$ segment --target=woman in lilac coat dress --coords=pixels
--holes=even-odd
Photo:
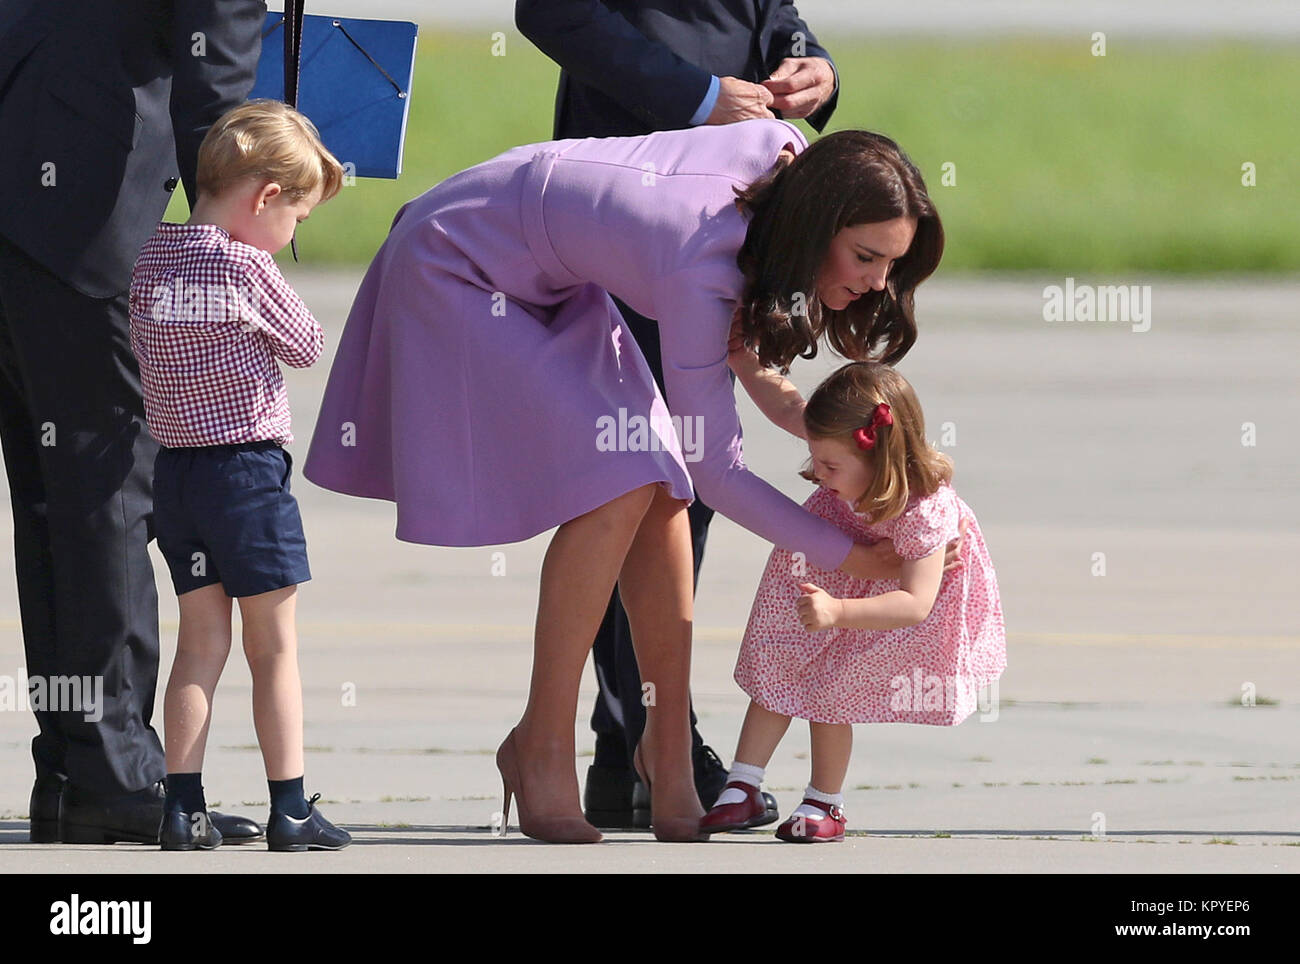
[[[701,808],[692,781],[687,699],[693,592],[687,506],[696,492],[721,514],[813,563],[870,579],[898,571],[890,547],[855,545],[841,530],[808,512],[745,469],[727,349],[733,330],[768,368],[785,369],[796,356],[813,357],[823,336],[842,356],[897,361],[915,340],[912,291],[939,264],[943,232],[920,175],[891,140],[862,130],[832,133],[811,146],[792,123],[767,119],[624,138],[578,139],[524,145],[453,176],[403,206],[362,282],[339,345],[303,474],[338,492],[396,502],[399,540],[467,547],[520,541],[557,526],[543,564],[530,691],[526,711],[497,754],[507,800],[517,797],[521,830],[536,839],[587,843],[602,839],[582,817],[574,763],[574,727],[581,670],[617,579],[630,620],[641,674],[655,689],[636,763],[651,790],[653,828],[660,839],[697,839]],[[659,321],[667,401],[661,394],[610,296]]]

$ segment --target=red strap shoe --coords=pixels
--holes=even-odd
[[[719,833],[748,828],[763,820],[766,814],[766,806],[759,789],[743,782],[731,781],[723,789],[723,794],[727,789],[736,788],[746,793],[746,799],[738,803],[716,805],[700,820],[700,831],[706,834]]]
[[[776,837],[782,841],[796,843],[843,842],[846,822],[843,810],[837,806],[805,798],[800,805],[810,805],[823,811],[826,816],[792,816],[782,823],[776,831]]]

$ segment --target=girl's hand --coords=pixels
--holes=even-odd
[[[959,524],[959,534],[958,538],[948,543],[947,550],[945,554],[944,572],[964,567],[959,557],[968,525],[968,519],[962,518]]]
[[[730,330],[727,349],[729,364],[738,361],[747,361],[746,355],[757,355],[752,349],[746,347],[741,332],[741,324],[738,317],[735,317]]]
[[[800,588],[804,593],[797,601],[796,606],[801,623],[807,631],[814,632],[834,626],[843,609],[842,601],[831,596],[813,583],[801,583]]]

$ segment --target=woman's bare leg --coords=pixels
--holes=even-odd
[[[673,498],[662,486],[656,486],[654,497],[633,540],[619,576],[619,594],[627,615],[643,687],[641,697],[646,707],[646,723],[642,738],[643,762],[652,785],[652,806],[658,817],[692,817],[697,821],[703,814],[693,780],[689,715],[689,683],[693,612],[693,552],[686,503]]]
[[[531,682],[527,707],[516,729],[518,764],[529,811],[537,817],[581,815],[575,760],[575,731],[578,691],[582,671],[631,542],[652,499],[654,483],[625,494],[559,527],[549,546],[542,567]]]

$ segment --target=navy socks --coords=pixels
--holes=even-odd
[[[188,813],[206,811],[206,803],[201,782],[201,773],[169,773],[165,779],[166,793],[164,804],[165,811],[182,811]],[[309,808],[303,792],[304,777],[294,779],[268,782],[271,810],[302,820],[308,816]]]
[[[274,781],[268,780],[271,810],[298,819],[307,818],[309,811],[309,807],[304,795],[303,788],[304,777],[300,777],[288,780]]]
[[[167,775],[165,781],[166,792],[164,806],[165,812],[180,811],[191,813],[206,811],[206,804],[201,783],[201,773],[175,773]]]

